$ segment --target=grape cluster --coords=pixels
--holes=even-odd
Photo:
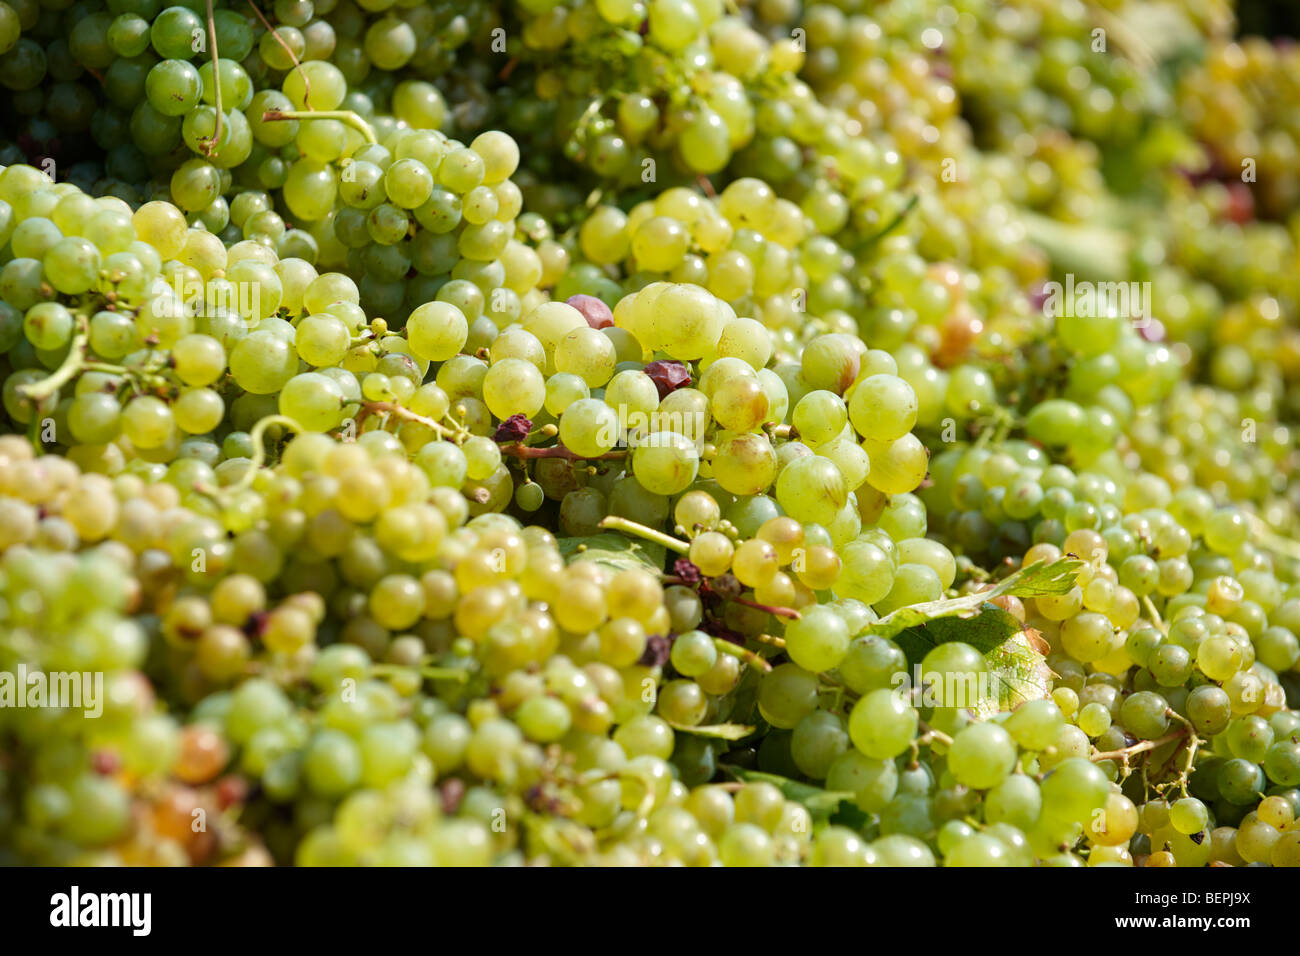
[[[1296,552],[1294,259],[1290,214],[1284,133],[1261,151],[1259,200],[1218,173],[1254,148],[1252,118],[1286,96],[1283,49],[1228,42],[1219,4],[1161,24],[1205,51],[1202,65],[1140,41],[1154,14],[1141,4],[825,3],[600,0],[445,3],[279,0],[269,6],[0,0],[0,80],[15,102],[0,129],[0,669],[103,679],[99,700],[0,709],[0,861],[52,865],[1300,865],[1300,553]],[[1152,284],[1152,316],[1055,309],[1045,283],[1068,273]]]

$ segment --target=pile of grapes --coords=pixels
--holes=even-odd
[[[1300,149],[1294,45],[1235,35],[1230,4],[1108,0],[234,0],[0,0],[0,864],[157,865],[1300,866]]]

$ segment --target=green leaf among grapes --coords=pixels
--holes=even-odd
[[[1064,557],[1050,563],[1041,561],[1020,570],[997,583],[992,590],[984,593],[993,596],[1010,595],[1018,597],[1034,597],[1046,595],[1059,595],[1067,593],[1078,583],[1077,578],[1087,562],[1074,557]]]
[[[1031,242],[1040,247],[1051,258],[1055,274],[1074,274],[1077,280],[1098,281],[1126,281],[1129,277],[1129,251],[1132,241],[1120,230],[1107,226],[1094,224],[1084,225],[1063,223],[1045,216],[1026,211],[1020,216]]]
[[[958,641],[971,645],[985,655],[995,650],[1023,627],[1020,621],[1008,612],[998,606],[986,603],[971,617],[953,616],[933,619],[922,625],[908,628],[891,637],[904,652],[910,664],[918,664],[929,651],[939,644]]]
[[[669,725],[676,731],[701,736],[733,741],[738,741],[754,733],[756,727],[741,724],[731,723],[708,725],[690,726],[674,723],[670,721]]]
[[[906,630],[924,626],[936,621],[951,618],[967,620],[989,613],[984,606],[994,598],[1005,595],[1033,597],[1066,593],[1076,585],[1077,574],[1084,566],[1084,562],[1073,558],[1063,558],[1051,563],[1039,562],[1015,572],[996,584],[992,589],[955,598],[937,600],[899,609],[879,620],[868,629],[867,633],[878,636],[892,638]],[[955,637],[950,640],[960,639],[979,647],[976,641]]]
[[[907,656],[909,665],[919,665],[926,654],[937,645],[950,641],[959,641],[972,645],[984,655],[989,677],[987,691],[972,708],[983,719],[997,712],[1011,710],[1025,701],[1044,698],[1049,694],[1051,671],[1017,618],[996,605],[986,604],[979,615],[970,619],[952,617],[936,619],[921,627],[910,628],[893,638]]]
[[[1012,710],[1026,701],[1046,698],[1050,694],[1052,673],[1043,655],[1034,648],[1024,632],[1019,630],[985,656],[990,678],[990,689],[994,696],[983,698],[975,709],[980,717],[986,718],[997,712]]]
[[[718,699],[718,712],[715,718],[730,725],[752,726],[766,734],[767,726],[758,710],[757,703],[758,691],[761,684],[763,675],[757,668],[748,667],[743,670],[741,678],[730,694]],[[697,728],[684,728],[691,732]]]
[[[836,812],[843,801],[852,801],[855,795],[851,792],[843,791],[830,791],[774,774],[747,770],[727,765],[725,769],[739,780],[748,783],[764,782],[777,787],[787,799],[802,804],[815,819],[823,819]]]
[[[595,561],[618,572],[632,568],[644,568],[656,573],[662,570],[665,562],[666,550],[662,545],[613,533],[606,533],[591,536],[559,538],[557,544],[560,554],[568,561],[580,560]]]
[[[929,651],[939,644],[958,641],[971,645],[984,655],[989,675],[988,689],[973,708],[982,717],[1012,709],[1027,700],[1044,698],[1049,691],[1050,672],[1041,653],[1035,647],[1020,620],[989,600],[1004,594],[1025,597],[1064,593],[1074,586],[1083,562],[1067,558],[1048,564],[1040,562],[1007,577],[990,590],[958,598],[902,609],[876,623],[868,632],[892,638],[905,653],[910,666],[919,665]]]

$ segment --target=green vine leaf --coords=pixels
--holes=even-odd
[[[1027,700],[1044,698],[1048,693],[1051,674],[1042,655],[1035,647],[1020,620],[989,600],[1005,594],[1023,597],[1065,593],[1073,587],[1083,562],[1070,557],[1048,564],[1041,562],[1007,577],[988,591],[901,609],[873,625],[867,632],[891,638],[904,652],[910,666],[918,666],[928,652],[940,644],[957,641],[969,644],[985,656],[989,678],[988,689],[971,708],[982,718],[1013,708]]]
[[[840,791],[830,791],[774,774],[747,770],[727,765],[724,769],[743,782],[765,782],[777,787],[786,798],[802,804],[815,819],[825,819],[837,811],[843,801],[853,802],[855,796],[852,792]]]
[[[926,654],[939,644],[958,641],[971,645],[986,656],[1023,628],[1020,621],[1004,609],[992,604],[983,604],[972,617],[946,617],[933,619],[922,625],[908,628],[891,637],[904,652],[910,664],[919,664]]]
[[[998,712],[1012,710],[1026,701],[1047,698],[1050,693],[1052,673],[1043,655],[1035,649],[1023,631],[1019,631],[984,656],[989,669],[991,697],[981,699],[975,711],[982,718],[987,718]]]
[[[645,568],[657,574],[664,568],[666,551],[662,545],[613,533],[604,533],[592,536],[559,538],[557,542],[558,549],[567,562],[582,560],[593,561],[617,571],[633,568]]]
[[[968,621],[986,613],[985,606],[994,598],[1005,595],[1024,597],[1065,594],[1075,586],[1078,572],[1084,567],[1084,562],[1074,558],[1062,558],[1050,564],[1039,562],[1015,572],[996,584],[992,589],[955,598],[938,600],[898,609],[870,626],[865,633],[883,637],[893,638],[908,629],[922,627],[943,619],[956,618]]]
[[[731,741],[738,741],[753,734],[756,728],[754,726],[732,723],[692,726],[682,725],[668,721],[674,731]]]

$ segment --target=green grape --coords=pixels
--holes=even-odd
[[[557,372],[579,376],[591,389],[603,386],[609,381],[615,370],[616,354],[613,342],[599,330],[588,328],[575,328],[562,337],[554,348],[554,361]]]
[[[647,5],[649,16],[649,36],[652,42],[670,52],[680,52],[695,39],[701,29],[700,15],[693,4],[677,0],[652,0]]]
[[[225,410],[225,403],[217,392],[209,388],[192,388],[184,391],[177,398],[172,409],[176,424],[181,430],[190,434],[204,434],[212,431],[221,423]]]
[[[892,442],[880,443],[865,439],[863,444],[872,465],[867,480],[874,488],[888,495],[895,495],[913,491],[924,479],[929,467],[929,454],[926,448],[914,435],[906,434]]]
[[[695,444],[691,439],[678,433],[665,431],[654,433],[639,440],[632,451],[632,470],[637,480],[646,490],[663,495],[673,495],[685,490],[698,474],[699,454]],[[569,445],[565,437],[565,422],[573,413],[575,408],[590,401],[605,409],[598,422],[581,419],[584,424],[574,426],[581,429],[584,441],[595,439],[603,448],[612,448],[617,441],[618,431],[617,416],[602,403],[590,399],[572,404],[561,418],[561,438]],[[609,445],[603,444],[606,437]]]
[[[81,237],[69,236],[58,240],[43,256],[42,265],[46,277],[54,288],[65,295],[77,295],[88,291],[97,285],[101,266],[101,252],[89,241]]]
[[[906,675],[906,659],[901,650],[891,640],[867,635],[853,640],[838,668],[839,675],[853,690],[861,694],[878,688],[896,686],[896,675]]]
[[[219,86],[223,108],[245,109],[249,106],[254,92],[252,80],[242,66],[238,62],[223,58],[218,61],[216,74],[219,79],[214,79],[214,69],[211,61],[203,63],[198,70],[203,89],[202,98],[204,102],[216,106],[216,93]]]
[[[183,59],[165,59],[150,70],[146,80],[146,95],[150,106],[164,116],[181,117],[199,104],[203,88],[203,84],[197,69]]]
[[[188,60],[194,53],[193,47],[194,37],[203,34],[204,26],[198,15],[188,8],[181,6],[173,6],[165,9],[154,18],[150,31],[152,45],[157,54],[166,60],[171,59]]]
[[[277,393],[297,373],[299,360],[292,343],[269,331],[256,330],[250,333],[238,341],[229,355],[229,366],[231,375],[240,387],[253,394],[266,395]]]
[[[808,776],[818,780],[825,779],[838,758],[847,752],[852,745],[839,717],[826,711],[816,711],[803,718],[795,728],[791,740],[791,754],[798,768]]]
[[[455,305],[444,301],[423,304],[413,311],[407,321],[407,334],[411,349],[416,356],[429,361],[443,361],[457,354],[467,339],[469,327],[465,313]]]
[[[740,495],[755,495],[770,487],[778,467],[777,455],[769,440],[762,434],[746,434],[729,438],[718,446],[712,461],[715,480],[727,491]]]
[[[1192,797],[1185,797],[1176,801],[1169,806],[1168,817],[1170,825],[1180,833],[1189,835],[1201,832],[1207,828],[1209,821],[1208,808],[1199,800]]]
[[[813,607],[802,614],[800,618],[787,624],[785,632],[786,648],[791,660],[806,670],[814,672],[828,671],[838,666],[848,651],[850,638],[847,625],[832,609],[824,607]]]
[[[41,259],[64,236],[59,227],[50,219],[36,215],[23,221],[14,228],[10,238],[11,249],[16,257]]]
[[[114,396],[101,393],[92,393],[75,398],[68,410],[68,424],[74,438],[81,444],[104,444],[116,438],[120,430],[120,404]]]
[[[796,459],[781,470],[776,483],[776,497],[787,514],[799,521],[806,523],[830,524],[847,500],[847,491],[841,473],[831,460],[814,455]]]
[[[887,554],[873,543],[859,539],[840,549],[842,569],[834,583],[836,594],[843,597],[850,597],[869,605],[874,604],[887,596],[892,588],[895,571],[894,565]],[[800,570],[797,564],[795,570]]]
[[[559,434],[561,442],[569,449],[582,457],[596,458],[613,448],[618,443],[619,429],[617,417],[607,404],[595,399],[581,399],[570,404],[560,417]],[[659,491],[643,480],[642,484],[648,489],[663,494],[673,493],[669,491]]]
[[[679,152],[686,165],[697,173],[709,175],[717,172],[726,166],[731,157],[730,135],[726,124],[720,115],[711,109],[700,108],[682,130],[678,142]]]
[[[1098,738],[1112,726],[1112,715],[1105,705],[1094,701],[1086,704],[1079,711],[1076,721],[1078,727],[1091,738]]]
[[[1274,741],[1274,735],[1272,729],[1264,719],[1255,715],[1249,715],[1233,719],[1227,727],[1226,740],[1229,749],[1234,756],[1257,763],[1263,760]]]
[[[397,160],[385,170],[383,182],[385,191],[391,202],[404,209],[416,209],[422,206],[430,199],[434,186],[433,176],[424,164],[415,159],[403,158]]]
[[[525,700],[513,717],[528,739],[544,743],[556,741],[567,732],[571,723],[571,719],[568,707],[557,698],[538,696]]]
[[[462,447],[469,479],[476,481],[484,480],[500,466],[501,453],[495,442],[481,436],[474,436],[467,440]]]
[[[308,364],[319,367],[335,365],[342,361],[351,346],[351,336],[347,325],[336,316],[328,312],[304,317],[298,324],[294,341],[297,352]]]
[[[311,431],[327,431],[337,427],[341,423],[345,401],[341,388],[334,380],[320,374],[309,372],[295,375],[286,382],[279,393],[278,403],[280,412]]]
[[[496,362],[490,367],[483,381],[482,388],[483,399],[494,416],[503,420],[515,414],[522,414],[530,418],[542,409],[546,396],[546,381],[536,365],[523,359],[507,358]]]
[[[573,402],[590,397],[590,390],[584,381],[576,375],[558,373],[546,379],[544,406],[547,412],[559,417]]]
[[[827,789],[851,792],[858,807],[867,813],[880,813],[897,794],[899,783],[898,770],[892,760],[875,759],[864,755],[856,749],[849,749],[835,758],[828,768],[825,778]]]
[[[140,396],[130,401],[124,408],[121,415],[121,431],[137,448],[148,449],[158,448],[168,441],[175,426],[172,410],[162,401],[151,396]]]
[[[1224,762],[1218,769],[1216,780],[1219,792],[1223,799],[1232,804],[1241,805],[1254,804],[1260,797],[1265,783],[1265,773],[1259,766],[1246,759],[1234,758]]]
[[[955,736],[948,754],[948,767],[958,782],[975,789],[988,789],[1003,781],[1014,767],[1016,759],[1016,747],[1011,737],[1004,728],[992,723],[976,723],[968,726]]]
[[[1043,820],[1065,824],[1072,823],[1081,825],[1091,819],[1093,811],[1104,804],[1109,785],[1103,771],[1090,761],[1080,757],[1070,757],[1055,766],[1040,786],[1043,804]]]
[[[361,748],[347,735],[335,729],[324,729],[317,732],[307,746],[302,759],[302,770],[305,781],[314,792],[327,797],[335,797],[347,793],[361,782],[363,770],[363,760]]]
[[[671,660],[674,668],[685,677],[697,677],[706,673],[717,663],[718,653],[712,637],[699,631],[689,631],[678,636],[673,643],[671,650]]]
[[[1169,705],[1163,696],[1149,691],[1140,691],[1126,698],[1120,710],[1120,719],[1127,731],[1141,739],[1154,739],[1163,735],[1169,726],[1169,719],[1166,714]]]
[[[807,715],[816,710],[818,687],[816,676],[791,663],[779,665],[763,677],[759,687],[758,702],[764,718],[775,727],[792,730]]]
[[[46,350],[58,349],[70,341],[74,328],[75,321],[71,312],[64,306],[55,302],[41,302],[28,309],[23,321],[23,331],[28,341],[36,348]]]
[[[987,792],[985,799],[985,819],[991,823],[1006,823],[1025,831],[1029,830],[1038,819],[1043,804],[1039,786],[1031,777],[1020,773],[1014,773],[1007,776]]]
[[[413,128],[435,130],[442,126],[447,112],[446,103],[436,86],[428,82],[405,80],[394,89],[392,97],[393,115],[405,121]]]
[[[915,392],[905,380],[893,375],[882,374],[870,376],[856,383],[848,408],[855,430],[864,438],[874,443],[892,442],[905,436],[916,422],[918,406]]]
[[[325,163],[313,158],[304,158],[291,165],[282,187],[282,195],[291,212],[302,220],[313,221],[323,220],[333,208],[337,192],[337,182],[333,170]]]
[[[660,689],[657,708],[660,715],[676,726],[696,726],[704,720],[708,707],[707,697],[696,682],[689,680],[675,680],[667,683]]]
[[[856,748],[866,756],[878,759],[889,759],[905,751],[917,733],[918,714],[895,690],[880,688],[867,693],[855,704],[849,718],[849,733]]]
[[[896,570],[890,590],[886,597],[877,603],[877,609],[882,615],[902,607],[937,600],[943,595],[943,585],[937,573],[927,565],[900,563]]]

